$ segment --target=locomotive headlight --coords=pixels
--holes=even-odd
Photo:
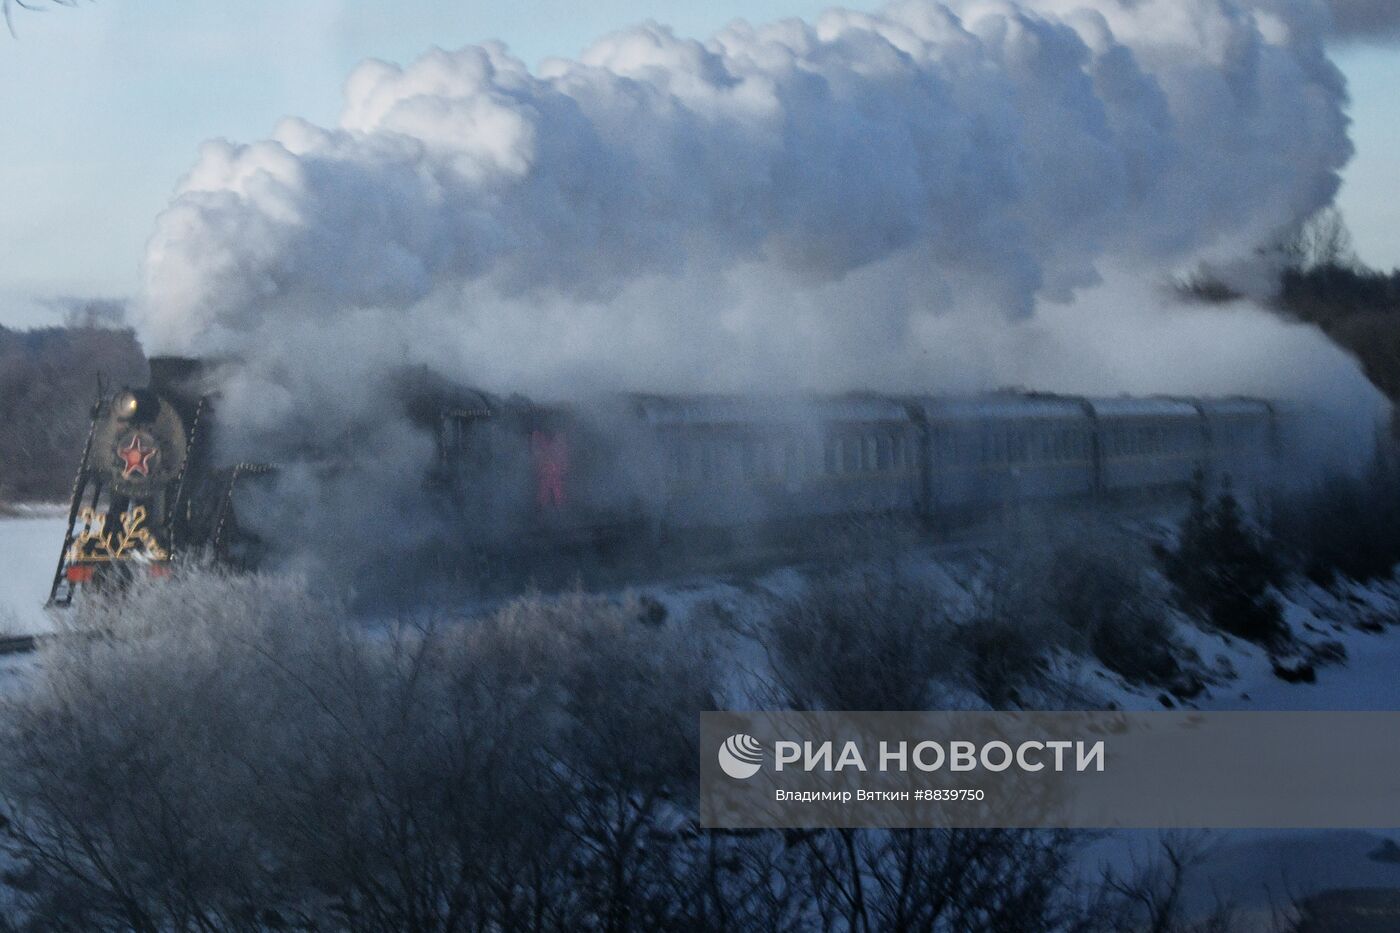
[[[152,392],[140,389],[123,391],[114,399],[113,412],[119,420],[131,422],[149,422],[155,419],[161,407],[159,398]]]
[[[115,399],[114,410],[117,417],[123,420],[132,420],[140,410],[140,401],[133,392],[124,391]]]

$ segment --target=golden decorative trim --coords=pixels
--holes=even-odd
[[[94,508],[82,508],[80,517],[85,528],[75,540],[68,556],[69,563],[90,562],[109,562],[142,558],[154,561],[169,560],[169,553],[160,546],[151,530],[145,526],[147,511],[144,506],[136,506],[121,514],[121,532],[103,534],[101,530],[105,524],[103,517]]]

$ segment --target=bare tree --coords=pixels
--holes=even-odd
[[[1296,233],[1282,244],[1282,252],[1291,267],[1304,271],[1316,269],[1338,268],[1349,269],[1355,267],[1357,263],[1352,237],[1341,212],[1336,206],[1327,206],[1306,220]]]
[[[1100,905],[1101,921],[1106,928],[1142,930],[1148,933],[1229,933],[1242,925],[1232,904],[1217,893],[1210,906],[1191,909],[1186,896],[1192,875],[1206,863],[1213,849],[1212,838],[1205,832],[1173,832],[1160,836],[1154,855],[1144,861],[1134,859],[1126,875],[1106,871]]]
[[[777,704],[802,709],[875,709],[898,710],[935,708],[946,681],[961,668],[962,657],[955,626],[940,594],[928,586],[885,568],[866,568],[819,581],[809,591],[786,602],[774,614],[762,635],[776,679]]]
[[[6,24],[12,35],[14,34],[13,15],[14,10],[18,9],[23,10],[40,11],[53,6],[77,6],[77,0],[0,0],[0,13],[3,13]]]

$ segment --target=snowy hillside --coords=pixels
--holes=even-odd
[[[116,638],[53,645],[36,659],[6,663],[0,671],[8,697],[69,691],[63,708],[123,709],[120,723],[94,722],[71,749],[75,765],[110,754],[109,741],[159,742],[152,753],[199,754],[183,763],[217,780],[219,755],[288,754],[282,741],[315,721],[286,711],[303,698],[285,676],[325,677],[324,657],[351,659],[356,683],[327,682],[327,689],[348,689],[347,700],[412,688],[372,647],[387,642],[412,655],[422,630],[436,647],[425,665],[482,685],[493,703],[526,685],[572,683],[570,690],[600,691],[586,702],[612,704],[615,681],[639,731],[629,742],[654,734],[659,716],[691,729],[700,701],[674,689],[700,687],[722,708],[785,708],[805,701],[834,708],[858,708],[1391,709],[1400,704],[1400,578],[1324,588],[1294,576],[1273,592],[1287,634],[1272,650],[1221,631],[1175,605],[1167,582],[1150,557],[1161,527],[1133,524],[1050,543],[888,549],[824,567],[810,564],[745,573],[713,574],[587,597],[571,593],[448,611],[440,606],[396,620],[360,619],[347,626],[339,608],[285,580],[243,582],[200,577],[144,583],[126,605],[96,612],[86,623]],[[1311,893],[1343,887],[1400,888],[1397,833],[1381,832],[1234,832],[1205,835],[1181,893],[1188,912],[1204,912],[1221,897],[1235,905],[1239,930],[1265,930],[1275,907]],[[63,529],[61,516],[49,513],[0,521],[6,564],[0,596],[26,632],[50,625],[41,609]],[[1129,655],[1082,619],[1066,614],[1060,598],[1087,580],[1097,601],[1110,580],[1114,605],[1133,610],[1099,620],[1173,646],[1170,665],[1140,645]],[[1159,833],[1113,833],[1079,851],[1073,867],[1091,887],[1103,869],[1126,873],[1161,850]],[[469,715],[471,727],[492,729],[498,712]],[[279,644],[275,663],[248,647],[266,642]],[[238,744],[232,750],[208,743],[209,729]],[[41,783],[80,781],[70,766]],[[414,780],[412,748],[384,757],[386,768],[404,754]],[[140,806],[145,784],[119,790]],[[90,788],[72,782],[75,803],[90,799]],[[245,730],[247,722],[278,723],[276,730]],[[294,742],[283,765],[300,767]],[[179,798],[187,789],[177,781],[163,791]],[[510,741],[535,742],[513,726]],[[242,794],[237,781],[217,793]],[[643,819],[671,820],[666,809]],[[378,730],[373,716],[359,728]]]
[[[28,634],[49,631],[51,624],[43,610],[63,539],[66,511],[59,507],[39,506],[18,510],[13,515],[0,517],[0,633]]]

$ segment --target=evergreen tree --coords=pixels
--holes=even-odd
[[[1270,552],[1268,541],[1247,518],[1227,479],[1220,496],[1212,501],[1206,494],[1204,477],[1198,473],[1191,490],[1191,506],[1182,524],[1177,547],[1162,554],[1164,569],[1184,609],[1200,613],[1216,628],[1265,645],[1281,640],[1285,634],[1280,605],[1270,588],[1279,578],[1279,569]]]

